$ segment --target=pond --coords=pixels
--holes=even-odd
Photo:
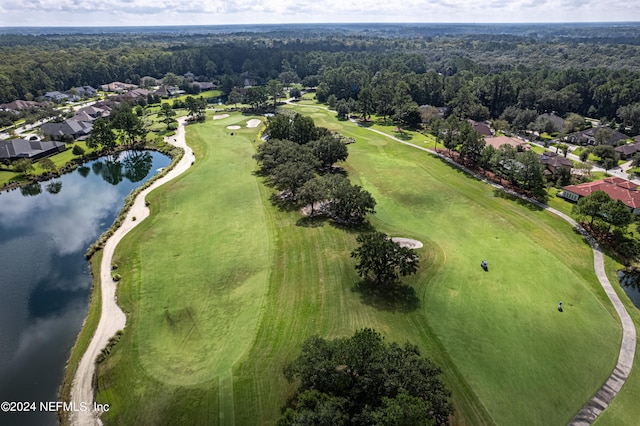
[[[619,283],[629,298],[636,307],[640,310],[640,272],[635,271],[619,270],[618,275]]]
[[[84,256],[86,249],[113,223],[128,194],[170,163],[170,157],[151,151],[126,151],[116,158],[106,157],[85,164],[73,172],[56,179],[0,194],[0,401],[35,401],[38,407],[35,413],[0,413],[0,424],[25,425],[57,424],[56,412],[39,412],[39,401],[56,401],[68,355],[86,316],[92,283],[88,263]]]

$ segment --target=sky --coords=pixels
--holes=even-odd
[[[640,21],[640,8],[636,0],[195,0],[0,0],[0,27],[43,26],[135,26],[305,23],[407,22],[418,23],[537,23],[560,22],[603,22]]]

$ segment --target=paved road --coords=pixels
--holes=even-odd
[[[585,406],[572,420],[568,425],[572,426],[590,426],[612,401],[626,381],[632,369],[636,346],[636,330],[632,320],[610,282],[605,272],[604,261],[604,256],[597,243],[575,220],[563,213],[546,205],[522,196],[486,179],[467,168],[432,150],[397,138],[375,129],[368,128],[368,130],[375,132],[403,144],[434,154],[469,173],[478,179],[520,198],[533,203],[560,217],[569,223],[581,233],[591,246],[594,254],[594,268],[598,279],[614,307],[622,323],[623,334],[617,363],[613,371],[605,383]],[[357,124],[355,120],[350,120]]]

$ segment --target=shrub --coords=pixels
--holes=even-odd
[[[78,145],[74,145],[72,151],[73,154],[79,156],[84,155],[85,153],[85,151],[82,147]]]
[[[178,124],[175,120],[167,125],[167,130],[169,131],[173,131],[177,130],[178,126]]]

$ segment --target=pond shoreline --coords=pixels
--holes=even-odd
[[[78,405],[85,404],[92,406],[95,398],[94,391],[95,359],[113,336],[126,325],[126,317],[117,304],[115,294],[117,286],[111,275],[112,255],[120,240],[150,213],[145,201],[145,196],[152,190],[181,174],[193,164],[193,153],[185,142],[185,119],[179,120],[180,126],[176,135],[165,139],[178,150],[170,165],[154,178],[130,194],[118,217],[110,228],[95,242],[93,252],[86,254],[90,259],[97,250],[101,250],[102,257],[98,271],[92,268],[94,274],[100,281],[94,281],[91,304],[101,302],[100,317],[96,327],[91,333],[92,337],[85,347],[74,346],[72,357],[79,351],[83,353],[81,358],[77,364],[68,363],[60,399],[65,402],[71,402]],[[101,424],[99,417],[100,412],[63,412],[59,414],[61,424]],[[94,296],[99,286],[101,297]],[[84,326],[80,334],[86,333]],[[90,306],[92,312],[95,306]],[[92,261],[92,266],[97,266]]]

